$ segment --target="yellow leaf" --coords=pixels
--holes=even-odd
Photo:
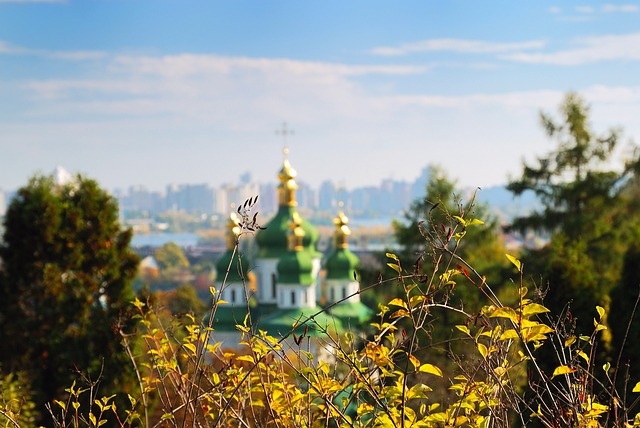
[[[399,265],[391,263],[387,263],[387,265],[397,272],[400,273],[401,273],[401,269]]]
[[[386,253],[386,257],[391,259],[397,262],[399,262],[399,260],[397,256],[395,254],[391,253]]]
[[[570,346],[574,343],[575,343],[577,339],[576,338],[575,336],[571,336],[565,340],[564,345],[565,347],[569,347]]]
[[[509,329],[505,331],[504,331],[500,337],[499,340],[503,340],[518,339],[518,335],[516,331],[513,329]]]
[[[516,259],[515,257],[508,254],[506,254],[507,259],[517,268],[519,272],[521,271],[521,267],[522,267],[520,260]]]
[[[236,360],[241,361],[245,361],[250,363],[254,363],[254,360],[252,356],[248,355],[241,355],[236,357]]]
[[[405,301],[399,298],[395,298],[389,302],[389,306],[398,306],[408,309],[408,307]]]
[[[477,343],[477,348],[482,357],[486,359],[488,352],[487,348],[484,344],[480,343]]]
[[[464,325],[456,325],[455,327],[462,332],[468,335],[470,335],[470,331],[468,327]]]
[[[514,322],[514,323],[518,323],[519,319],[518,315],[516,313],[512,308],[508,307],[504,307],[496,309],[488,316],[492,318],[496,317],[507,318]]]
[[[443,375],[442,371],[436,366],[428,363],[424,363],[426,364],[422,364],[419,368],[419,372],[429,373],[437,376],[442,377]]]
[[[532,316],[533,315],[543,313],[550,312],[550,310],[544,306],[536,303],[531,303],[525,306],[522,313],[524,317]]]
[[[589,363],[589,357],[582,351],[577,351],[577,354],[581,357],[588,363]]]
[[[98,425],[97,424],[96,417],[94,416],[92,412],[89,413],[89,418],[93,425],[94,426]]]
[[[411,355],[409,355],[409,358],[414,367],[414,368],[418,368],[420,366],[420,362],[415,356]]]
[[[599,317],[601,320],[605,313],[605,309],[604,308],[600,306],[596,306],[596,309],[599,315]]]
[[[632,391],[633,392],[640,392],[640,382],[638,382],[634,387]]]
[[[552,377],[553,378],[559,375],[567,374],[575,372],[575,370],[570,367],[563,365],[562,366],[558,366],[554,371]]]
[[[196,354],[196,348],[194,344],[190,343],[187,343],[183,344],[183,347],[187,349],[193,353],[194,354]]]
[[[408,317],[410,316],[409,312],[403,309],[399,309],[399,310],[390,315],[390,319],[392,319],[404,317]]]

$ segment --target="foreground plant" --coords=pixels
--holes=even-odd
[[[210,316],[207,324],[188,316],[168,321],[148,302],[133,300],[138,326],[135,331],[121,331],[123,341],[138,378],[138,391],[129,394],[127,407],[117,408],[114,396],[100,397],[98,382],[70,386],[67,401],[56,401],[50,409],[57,426],[182,427],[240,426],[245,427],[411,427],[494,427],[525,426],[535,422],[546,427],[640,426],[635,400],[628,406],[624,396],[618,396],[610,375],[615,369],[609,364],[596,368],[594,364],[598,335],[607,328],[605,309],[595,307],[594,330],[588,335],[575,334],[554,320],[546,307],[525,287],[523,264],[515,257],[506,255],[515,268],[515,303],[506,305],[482,275],[456,253],[469,228],[484,226],[466,210],[447,217],[447,224],[433,224],[430,233],[424,233],[430,251],[422,255],[434,261],[431,271],[424,273],[414,265],[409,273],[395,254],[387,254],[388,266],[396,275],[363,288],[397,287],[398,296],[381,305],[369,335],[352,332],[339,336],[314,322],[314,317],[298,320],[289,333],[273,338],[248,316],[236,326],[242,340],[236,349],[224,349],[221,343],[210,339],[217,329]],[[438,317],[444,311],[458,321],[445,344],[437,345],[447,350],[449,362],[445,367],[433,358],[436,347],[430,340],[435,330],[447,328]],[[462,285],[474,287],[484,304],[476,311],[452,304],[451,294]],[[548,373],[538,363],[538,355],[543,346],[554,348],[558,364]],[[250,202],[241,213],[241,227],[248,232],[257,227],[256,216],[249,215]],[[212,312],[222,305],[222,290],[212,289]],[[310,328],[321,334],[311,338]],[[640,393],[640,382],[632,391]],[[444,384],[448,393],[439,392]]]

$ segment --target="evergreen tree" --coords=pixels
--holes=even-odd
[[[415,200],[405,212],[403,221],[394,221],[393,226],[396,242],[402,246],[401,261],[414,261],[422,256],[422,272],[431,271],[430,255],[424,253],[438,246],[437,241],[447,234],[448,228],[457,225],[454,215],[466,219],[480,219],[485,224],[478,224],[468,228],[456,251],[457,254],[481,270],[486,276],[491,274],[487,271],[492,271],[492,280],[499,280],[498,270],[505,260],[498,231],[498,223],[495,215],[491,214],[486,205],[476,203],[473,194],[463,201],[463,192],[441,167],[430,166],[430,174],[423,197]]]
[[[57,185],[52,178],[39,176],[31,179],[28,185],[20,189],[8,208],[4,224],[5,233],[0,248],[2,267],[0,282],[0,363],[8,372],[24,372],[29,376],[41,416],[47,414],[44,405],[63,395],[80,371],[94,380],[100,379],[100,394],[108,395],[117,390],[126,391],[131,374],[129,361],[121,345],[117,330],[133,295],[131,283],[137,269],[138,257],[130,250],[131,230],[122,230],[118,220],[117,202],[93,181],[79,176],[69,184]]]
[[[612,169],[611,162],[620,138],[619,131],[611,130],[599,137],[592,131],[589,121],[589,107],[578,94],[568,93],[560,108],[560,120],[556,120],[546,114],[541,113],[541,122],[548,136],[557,141],[556,149],[537,159],[537,165],[524,164],[521,177],[509,183],[508,188],[517,196],[530,189],[537,195],[541,203],[539,210],[514,220],[509,229],[521,232],[529,231],[548,232],[552,242],[545,248],[531,251],[523,257],[530,276],[543,278],[542,288],[547,290],[545,304],[553,314],[567,313],[565,320],[576,327],[576,334],[590,334],[592,330],[595,306],[609,307],[611,287],[618,282],[624,253],[632,234],[629,199],[626,195],[630,176],[638,169],[638,158],[633,158],[619,170]],[[610,349],[606,331],[603,335],[603,348]]]

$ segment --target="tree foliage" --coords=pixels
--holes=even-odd
[[[547,136],[557,141],[556,149],[537,159],[537,166],[524,163],[521,177],[510,182],[507,188],[517,196],[529,190],[537,195],[541,203],[541,209],[513,221],[510,229],[521,232],[532,230],[539,232],[551,232],[562,231],[570,240],[589,234],[601,235],[609,231],[593,227],[594,222],[602,218],[603,211],[615,205],[625,181],[631,172],[637,169],[637,160],[630,160],[622,171],[608,170],[620,138],[620,131],[612,129],[602,136],[598,136],[592,131],[589,121],[589,107],[581,97],[574,93],[569,93],[561,105],[559,122],[545,113],[541,113],[541,123],[546,132]]]
[[[581,97],[569,92],[561,105],[559,120],[541,112],[541,123],[548,136],[557,142],[555,149],[538,159],[535,166],[524,163],[521,177],[509,183],[508,188],[517,196],[528,190],[535,192],[541,203],[540,209],[528,215],[515,219],[509,229],[523,233],[528,230],[549,233],[550,243],[545,248],[531,250],[524,258],[533,276],[543,278],[542,288],[546,291],[545,304],[558,318],[558,323],[565,319],[578,331],[583,331],[592,324],[594,306],[618,307],[621,303],[611,299],[611,288],[619,282],[623,257],[629,244],[638,235],[634,231],[638,224],[637,204],[633,197],[633,175],[638,169],[638,159],[634,153],[619,170],[612,165],[620,137],[620,130],[610,130],[603,135],[598,135],[590,128],[589,107]],[[611,333],[605,332],[598,354],[601,359],[611,358],[617,351],[611,348]]]
[[[129,248],[131,232],[120,227],[116,200],[102,190],[95,181],[79,176],[69,184],[57,185],[51,177],[37,176],[20,189],[8,208],[4,224],[5,233],[0,249],[2,268],[0,280],[0,364],[9,372],[23,371],[29,375],[41,415],[46,414],[43,404],[61,395],[80,371],[93,379],[101,378],[101,391],[106,393],[115,387],[125,390],[129,373],[126,355],[120,346],[119,321],[128,308],[127,302],[133,297],[131,282],[136,273],[138,258]]]
[[[154,256],[159,266],[162,270],[169,269],[185,269],[189,268],[190,264],[181,247],[173,242],[168,242],[154,251]]]

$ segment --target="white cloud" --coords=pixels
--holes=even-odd
[[[594,8],[590,6],[576,6],[575,9],[577,13],[584,14],[590,14],[594,12]]]
[[[550,13],[555,14],[559,14],[563,11],[562,10],[560,7],[556,6],[552,6],[548,9]]]
[[[483,54],[490,53],[501,53],[524,50],[535,49],[540,49],[544,47],[546,43],[541,40],[534,40],[522,42],[504,43],[500,43],[477,40],[455,39],[430,39],[412,43],[408,43],[395,47],[378,47],[371,50],[371,54],[382,56],[400,56],[415,53],[440,51],[449,52]]]
[[[54,59],[76,61],[80,61],[100,59],[106,57],[108,53],[101,51],[52,51],[26,48],[14,45],[0,39],[0,54],[13,55],[20,55],[44,57]]]
[[[25,54],[29,52],[28,50],[11,44],[7,42],[0,40],[0,54],[7,54],[12,55]]]
[[[587,37],[576,39],[573,43],[576,47],[555,52],[549,53],[520,53],[503,55],[502,58],[513,61],[532,64],[577,65],[617,60],[640,60],[640,33],[632,33],[630,34]]]
[[[203,55],[184,54],[175,56],[149,57],[118,56],[112,66],[137,73],[174,76],[210,73],[221,74],[228,74],[234,72],[251,70],[267,73],[289,73],[295,75],[328,75],[351,76],[371,74],[387,74],[396,75],[419,74],[427,70],[426,66],[407,66],[353,65],[285,59],[236,57],[227,57],[212,55]]]
[[[622,4],[618,5],[614,4],[604,4],[602,7],[602,11],[606,13],[637,13],[640,9],[638,5],[632,4]]]

